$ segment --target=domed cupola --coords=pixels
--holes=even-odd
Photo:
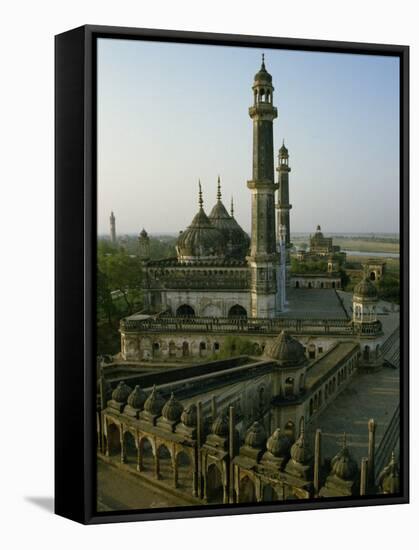
[[[245,438],[245,445],[252,448],[256,449],[260,449],[264,448],[266,440],[266,434],[264,429],[262,425],[256,420],[251,426],[246,433]]]
[[[379,485],[381,493],[386,494],[394,494],[399,493],[400,489],[400,481],[399,466],[394,452],[392,452],[391,458],[389,464],[381,471],[379,478]]]
[[[144,391],[140,387],[139,385],[136,385],[134,389],[130,394],[127,400],[127,405],[124,410],[124,414],[131,416],[138,417],[138,413],[142,410],[147,397]]]
[[[157,426],[173,431],[174,427],[180,420],[183,410],[183,405],[177,400],[172,391],[171,397],[167,400],[162,409],[161,416],[157,421]]]
[[[267,71],[265,65],[264,58],[264,54],[262,54],[262,62],[261,67],[257,73],[255,75],[254,80],[255,84],[263,84],[272,85],[272,77]]]
[[[197,408],[195,404],[191,404],[184,408],[180,418],[180,423],[177,424],[175,429],[176,433],[179,433],[191,439],[196,439],[197,431]]]
[[[278,427],[268,439],[266,444],[267,450],[272,456],[277,458],[281,457],[285,457],[289,456],[291,444],[291,440],[287,436],[283,434]]]
[[[197,408],[195,404],[190,404],[190,405],[186,407],[183,411],[181,415],[181,421],[185,426],[190,427],[196,427],[197,423]]]
[[[164,404],[162,411],[162,416],[167,420],[173,422],[179,422],[180,418],[183,411],[183,407],[181,403],[175,398],[173,392],[172,393],[170,399]]]
[[[145,393],[140,387],[139,385],[136,385],[134,389],[129,396],[127,402],[130,406],[136,409],[141,409],[143,406],[145,402],[147,397]]]
[[[228,419],[226,415],[224,414],[220,414],[215,420],[212,425],[211,428],[211,432],[215,435],[224,438],[228,437],[228,433],[229,429],[228,424]]]
[[[346,443],[346,434],[344,434],[342,448],[332,460],[330,473],[327,477],[324,485],[319,492],[320,497],[350,496],[359,494],[359,472],[357,464],[350,453]]]
[[[277,428],[268,439],[266,445],[267,449],[263,456],[262,462],[268,467],[273,468],[276,470],[282,470],[290,455],[290,449],[292,442],[287,436],[283,434],[281,430]]]
[[[199,182],[199,210],[192,221],[188,228],[179,235],[176,247],[178,259],[181,263],[192,263],[223,258],[224,254],[224,238],[222,233],[210,221],[203,209],[203,205],[201,184]]]
[[[250,238],[237,222],[234,217],[233,203],[231,207],[231,216],[227,211],[221,200],[221,188],[220,177],[218,177],[217,196],[217,202],[210,213],[209,218],[212,224],[222,233],[225,240],[225,250],[226,255],[236,258],[244,258],[248,252],[250,244]]]
[[[112,392],[112,399],[108,402],[108,406],[118,411],[118,412],[122,412],[123,409],[132,390],[124,381],[120,381],[117,386]]]
[[[377,298],[378,294],[376,286],[371,282],[369,278],[365,277],[355,286],[354,291],[354,297],[364,298],[369,299],[373,299]]]
[[[341,479],[346,481],[355,480],[358,475],[358,466],[357,464],[350,454],[349,450],[346,443],[346,434],[344,434],[343,443],[342,448],[332,460],[331,463],[331,474],[336,476]]]
[[[311,478],[311,473],[313,462],[313,456],[305,441],[304,426],[302,422],[299,437],[291,447],[290,452],[290,459],[287,464],[285,470],[287,473],[306,480]]]
[[[126,403],[129,396],[132,390],[131,389],[124,381],[120,381],[115,389],[113,390],[112,395],[112,399],[117,402],[120,403]]]
[[[306,363],[304,348],[300,342],[292,337],[284,330],[283,330],[278,337],[273,340],[271,344],[267,346],[266,350],[264,355],[268,358],[277,361],[282,367],[299,367]]]
[[[152,391],[146,400],[144,404],[144,410],[140,414],[140,418],[141,418],[154,424],[157,417],[160,416],[163,407],[165,403],[164,399],[158,391],[154,385]]]

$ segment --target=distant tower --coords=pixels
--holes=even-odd
[[[251,272],[251,317],[271,318],[275,316],[277,297],[277,279],[276,272],[278,261],[276,246],[275,223],[275,191],[278,187],[274,180],[273,125],[273,121],[277,116],[277,110],[273,105],[273,94],[272,77],[266,70],[262,55],[262,67],[255,76],[253,85],[254,103],[249,109],[249,115],[253,122],[253,173],[252,180],[248,181],[247,185],[252,194],[252,214],[251,243],[249,261]]]
[[[116,220],[113,211],[111,212],[110,221],[110,235],[111,243],[114,245],[116,245]]]
[[[286,230],[286,247],[290,248],[290,210],[292,206],[289,202],[289,173],[291,169],[289,166],[289,157],[288,150],[283,142],[283,146],[279,149],[278,160],[278,168],[277,166],[279,191],[278,192],[278,202],[277,206],[279,215],[278,223],[285,226]]]
[[[148,235],[145,229],[143,228],[140,234],[138,239],[139,243],[139,257],[142,261],[146,261],[150,259],[150,240]]]
[[[287,260],[286,241],[286,229],[284,225],[278,225],[278,243],[279,265],[279,269],[277,269],[277,313],[282,313],[285,309],[287,304],[286,299],[286,293],[287,273],[286,264]]]

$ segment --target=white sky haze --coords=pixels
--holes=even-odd
[[[99,39],[98,51],[98,232],[109,233],[109,212],[115,212],[118,234],[139,232],[143,227],[151,233],[177,233],[189,224],[197,210],[198,178],[203,184],[204,208],[208,214],[216,200],[217,175],[221,175],[223,202],[229,209],[230,199],[234,195],[236,217],[245,230],[250,229],[250,193],[245,184],[251,177],[252,147],[252,122],[247,109],[251,105],[253,77],[260,67],[262,50],[275,87],[274,104],[278,109],[278,117],[274,122],[275,157],[284,138],[290,155],[291,232],[310,232],[320,223],[324,232],[399,232],[399,58],[360,55],[301,52],[285,50],[173,44],[129,40]]]

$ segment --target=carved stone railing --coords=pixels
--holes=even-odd
[[[133,332],[209,332],[265,334],[276,334],[283,330],[288,330],[292,333],[299,334],[338,335],[347,336],[359,334],[359,329],[345,319],[302,319],[280,318],[275,319],[241,318],[186,317],[175,317],[162,316],[143,319],[123,319],[119,325],[122,333]]]

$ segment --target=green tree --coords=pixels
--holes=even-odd
[[[111,292],[117,292],[124,302],[128,314],[133,313],[135,307],[142,303],[142,269],[139,259],[128,254],[123,250],[119,250],[114,253],[100,254],[98,257],[98,272],[100,272],[105,276],[108,287]]]

